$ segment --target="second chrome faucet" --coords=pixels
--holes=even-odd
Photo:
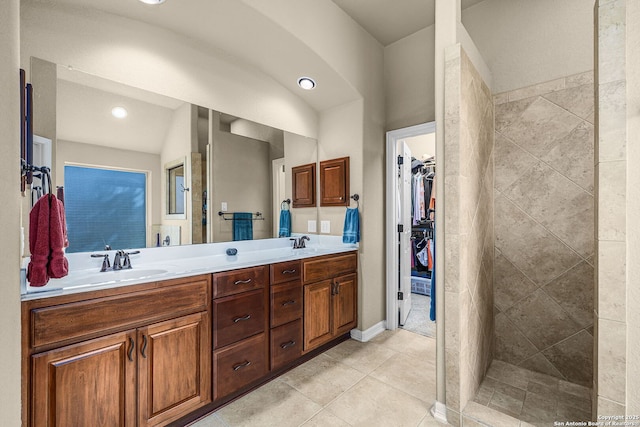
[[[306,247],[305,244],[305,240],[310,242],[310,238],[308,236],[304,235],[297,239],[295,238],[290,238],[289,240],[293,241],[293,249],[302,249]]]
[[[130,257],[130,255],[141,253],[139,250],[128,252],[121,250],[117,250],[113,260],[113,267],[111,266],[108,253],[102,254],[91,254],[91,257],[96,258],[103,257],[103,262],[101,267],[100,272],[105,272],[109,270],[117,271],[124,269],[131,269],[132,267]]]

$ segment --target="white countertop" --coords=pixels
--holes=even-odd
[[[329,236],[309,235],[310,239],[305,249],[292,249],[290,241],[286,238],[279,238],[259,240],[140,249],[140,254],[130,255],[132,269],[100,272],[103,258],[90,258],[91,253],[75,253],[66,255],[69,262],[69,275],[60,279],[51,279],[44,287],[31,287],[26,283],[22,283],[22,301],[119,287],[237,269],[357,250],[358,244],[343,244],[340,236]],[[226,255],[227,248],[236,248],[238,252],[232,256]],[[109,253],[111,262],[116,251],[99,251],[95,253]]]

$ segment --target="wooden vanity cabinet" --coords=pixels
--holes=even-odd
[[[107,425],[112,426],[149,426],[164,425],[211,402],[210,275],[190,278],[32,301],[23,302],[23,319],[29,319],[23,334],[23,356],[30,381],[26,383],[29,406],[27,426],[47,426]],[[138,304],[139,312],[122,313],[117,308]],[[153,307],[154,314],[149,317],[148,306]],[[96,326],[96,321],[102,325],[102,330]]]
[[[302,337],[303,295],[301,278],[302,274],[300,260],[271,264],[270,269],[271,284],[270,291],[270,355],[271,369],[275,370],[283,367],[299,358],[302,353],[303,344]]]
[[[213,393],[214,401],[218,401],[236,393],[257,382],[269,372],[269,343],[268,339],[269,327],[269,265],[260,266],[213,274]]]
[[[304,353],[312,350],[348,332],[357,325],[357,257],[355,252],[343,255],[332,255],[308,259],[303,261],[304,303]]]

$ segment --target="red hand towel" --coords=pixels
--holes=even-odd
[[[65,277],[68,273],[68,260],[65,258],[63,248],[68,246],[64,208],[63,203],[52,194],[51,197],[49,232],[50,256],[47,268],[48,275],[52,278],[60,278]]]
[[[31,286],[38,287],[44,286],[48,282],[49,278],[47,271],[47,266],[49,258],[49,223],[50,215],[49,196],[44,194],[36,203],[30,212],[29,231],[29,246],[31,254],[31,259],[27,271],[27,277]]]

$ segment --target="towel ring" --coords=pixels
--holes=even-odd
[[[359,200],[360,196],[357,193],[351,196],[350,195],[350,199],[353,199],[356,203],[356,208],[359,208]]]
[[[291,199],[286,199],[281,202],[281,210],[289,210],[291,201]]]

